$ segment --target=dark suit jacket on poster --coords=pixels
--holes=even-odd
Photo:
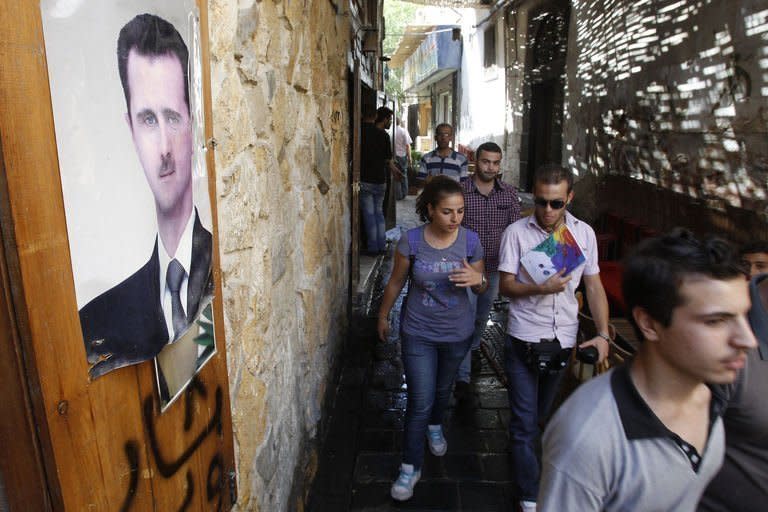
[[[154,250],[148,262],[136,272],[122,282],[93,299],[79,311],[87,357],[90,366],[89,373],[93,379],[114,369],[154,358],[168,342],[169,337],[160,300],[160,274],[158,254],[158,239],[156,238]],[[202,299],[212,293],[211,264],[212,234],[201,225],[196,211],[193,233],[191,267],[187,288],[187,322],[191,323],[197,315]]]

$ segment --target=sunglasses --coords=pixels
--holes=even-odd
[[[561,199],[548,200],[540,197],[535,197],[534,200],[535,205],[545,208],[548,204],[553,210],[558,210],[563,208],[567,203],[567,202]]]

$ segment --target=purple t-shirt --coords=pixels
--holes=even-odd
[[[414,247],[410,247],[408,235],[404,233],[401,237],[397,249],[399,253],[407,257],[413,253],[414,257],[411,270],[411,277],[402,326],[403,332],[408,335],[436,341],[454,342],[463,341],[473,334],[474,328],[475,306],[469,295],[473,293],[469,288],[458,287],[449,280],[450,271],[462,267],[462,259],[466,258],[469,263],[483,259],[483,249],[475,232],[460,226],[455,243],[444,249],[434,249],[424,239],[424,226],[420,226],[412,236],[420,242]],[[467,254],[468,248],[473,254]]]

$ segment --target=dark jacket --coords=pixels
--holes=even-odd
[[[160,275],[157,240],[152,255],[146,264],[122,282],[93,299],[79,311],[80,319],[91,378],[96,378],[114,369],[154,358],[167,343],[169,337],[160,300]],[[202,298],[212,293],[211,264],[212,235],[201,224],[196,212],[193,233],[191,267],[187,289],[187,322],[191,323],[196,318]]]

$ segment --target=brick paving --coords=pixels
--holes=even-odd
[[[473,374],[475,402],[472,407],[458,408],[453,400],[445,421],[445,433],[449,448],[446,456],[436,457],[426,452],[421,481],[416,485],[413,498],[407,502],[397,504],[389,496],[389,488],[399,468],[405,395],[403,391],[377,388],[372,381],[367,390],[363,416],[357,438],[355,466],[353,470],[349,511],[413,510],[492,511],[509,510],[514,502],[507,449],[508,438],[506,429],[508,418],[506,392],[487,362],[483,361]],[[374,360],[372,367],[374,372],[381,361]]]
[[[397,473],[401,457],[402,429],[406,394],[402,387],[402,365],[399,355],[399,342],[390,345],[380,344],[374,350],[367,389],[364,394],[362,417],[357,437],[355,466],[353,470],[349,511],[411,510],[481,510],[485,511],[508,510],[513,498],[507,451],[507,427],[508,417],[506,392],[486,358],[476,358],[473,371],[473,400],[467,402],[469,406],[458,407],[453,398],[445,422],[445,433],[449,447],[446,456],[436,457],[427,452],[421,480],[417,485],[412,499],[404,503],[394,502],[389,496],[389,488]],[[503,340],[498,325],[488,328],[486,343],[490,344],[489,354],[497,353]],[[497,320],[504,313],[497,311],[493,317]]]

